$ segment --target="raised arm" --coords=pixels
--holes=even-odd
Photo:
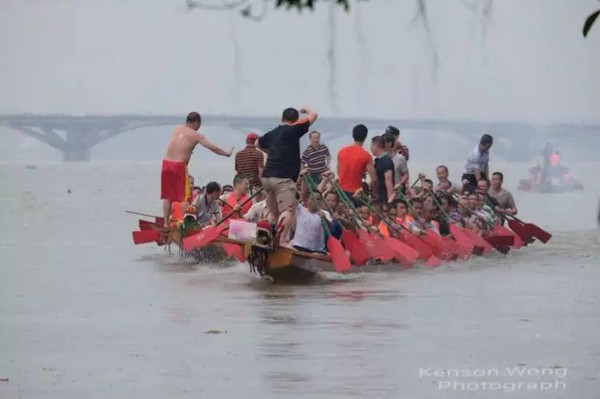
[[[312,108],[304,106],[299,109],[300,113],[304,113],[307,114],[306,118],[309,122],[311,126],[314,122],[315,122],[318,117],[318,114]]]
[[[204,135],[200,134],[198,134],[198,143],[209,150],[219,155],[229,157],[232,155],[233,151],[233,147],[228,151],[223,150],[219,147],[210,142]]]

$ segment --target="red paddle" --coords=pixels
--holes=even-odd
[[[531,223],[527,223],[513,216],[510,217],[522,224],[525,232],[531,236],[536,238],[543,243],[547,243],[550,239],[553,236],[548,232],[536,225]]]
[[[364,242],[363,238],[366,234],[369,238],[366,247],[368,252],[372,258],[376,259],[380,259],[384,261],[388,261],[394,258],[395,254],[393,250],[383,241],[383,239],[373,232],[370,232],[368,235],[365,230],[364,234],[359,233],[359,237],[361,237],[361,241]]]
[[[513,242],[513,247],[514,249],[518,249],[522,247],[523,246],[523,242],[520,237],[513,232],[511,231],[507,228],[501,225],[496,225],[493,230],[494,234],[511,235],[513,238],[514,244]]]
[[[164,225],[164,218],[162,217],[137,212],[131,211],[126,210],[125,213],[133,214],[135,215],[148,217],[156,219],[155,220],[155,224],[162,226]]]
[[[351,264],[347,255],[340,241],[336,239],[333,235],[329,235],[327,242],[327,248],[330,256],[334,265],[336,272],[341,273],[348,272],[351,268]]]
[[[463,227],[453,223],[449,223],[449,229],[451,233],[455,239],[459,250],[459,255],[464,259],[468,259],[474,248],[474,244],[464,231]]]
[[[406,244],[398,240],[391,237],[384,237],[383,239],[385,244],[386,244],[393,250],[394,254],[394,258],[401,264],[406,267],[411,267],[419,256],[418,252]]]
[[[344,229],[342,231],[342,242],[347,250],[350,251],[350,255],[351,259],[355,265],[360,266],[364,265],[368,260],[369,256],[365,247],[360,242],[358,237],[351,231]]]
[[[419,252],[419,256],[423,261],[427,261],[433,254],[433,253],[430,247],[424,243],[416,236],[408,232],[403,230],[400,234],[401,239],[407,244]]]
[[[493,247],[500,246],[512,246],[514,243],[514,238],[513,236],[503,235],[497,235],[493,234],[495,235],[491,235],[486,239]]]
[[[222,242],[220,244],[227,255],[229,257],[237,258],[240,262],[244,262],[246,260],[244,256],[242,246],[238,244]]]
[[[133,231],[132,234],[133,240],[135,245],[138,245],[153,242],[158,242],[161,238],[162,232],[157,230],[144,230],[142,231]]]
[[[510,229],[516,234],[525,242],[527,243],[533,240],[533,236],[529,233],[521,223],[513,219],[507,219]]]
[[[492,250],[492,246],[474,231],[469,229],[464,229],[465,234],[469,237],[474,244],[475,245],[475,249],[481,250],[482,253],[486,253]]]

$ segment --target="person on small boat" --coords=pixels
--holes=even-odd
[[[491,180],[491,186],[488,192],[488,195],[496,200],[497,204],[495,210],[499,213],[512,216],[517,214],[518,210],[512,194],[507,190],[502,187],[503,181],[503,174],[500,172],[493,172]]]
[[[246,147],[235,154],[235,170],[237,174],[247,178],[249,182],[249,188],[251,193],[262,186],[260,179],[264,169],[264,157],[262,152],[255,148],[255,143],[258,138],[257,134],[252,132],[247,134],[245,144],[246,142]]]
[[[201,123],[201,117],[199,113],[195,112],[191,112],[187,116],[185,125],[177,127],[171,135],[164,158],[162,162],[161,177],[161,198],[163,201],[164,227],[168,227],[170,223],[171,207],[171,202],[181,202],[184,209],[188,206],[187,202],[190,197],[187,167],[191,157],[191,155],[197,144],[200,144],[211,151],[219,155],[230,157],[232,153],[233,149],[226,151],[213,144],[202,134],[198,133]]]
[[[308,131],[310,127],[318,118],[318,114],[313,110],[307,107],[302,107],[299,111],[294,108],[287,108],[283,111],[280,125],[262,136],[255,142],[255,146],[268,154],[267,160],[261,180],[267,196],[267,205],[272,216],[282,228],[280,243],[286,243],[290,228],[295,219],[294,215],[298,206],[296,182],[298,178],[301,166],[300,151],[300,140]],[[299,119],[299,113],[307,114],[305,118]]]
[[[197,222],[202,226],[212,224],[221,218],[222,213],[218,201],[221,194],[221,186],[216,182],[209,182],[207,185],[203,194],[197,197],[193,205],[195,206],[197,214]]]
[[[244,215],[244,219],[249,222],[257,223],[260,221],[267,221],[271,219],[271,216],[268,209],[266,201],[266,196],[264,192],[260,192],[255,198],[255,202]]]
[[[234,177],[233,186],[233,191],[226,196],[223,203],[227,204],[225,213],[234,212],[230,219],[242,219],[244,214],[248,212],[252,204],[249,202],[242,206],[242,204],[248,199],[247,192],[249,184],[248,179],[239,174]]]
[[[322,199],[320,192],[316,192],[312,195],[309,195],[305,201],[306,207],[298,203],[295,213],[295,218],[294,236],[290,243],[294,248],[301,251],[326,253],[325,231],[323,227],[322,218],[331,226],[332,220],[331,215],[326,211],[320,209],[318,201]]]
[[[326,145],[320,142],[321,134],[317,131],[312,131],[309,135],[309,146],[304,151],[301,158],[303,164],[313,181],[317,184],[321,183],[323,173],[329,170],[329,166],[331,159],[330,151]]]
[[[489,151],[493,143],[493,137],[487,133],[481,136],[480,142],[470,153],[467,158],[465,166],[465,172],[462,176],[463,186],[463,192],[471,192],[475,191],[478,181],[485,177],[489,177]]]
[[[354,193],[362,188],[362,180],[365,174],[369,174],[372,190],[374,192],[377,188],[377,177],[372,156],[363,147],[369,131],[365,125],[360,124],[355,126],[352,131],[353,144],[347,146],[340,149],[337,155],[337,173],[340,187],[353,202],[355,206],[359,206],[359,201],[354,197]]]

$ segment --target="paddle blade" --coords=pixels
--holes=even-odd
[[[498,245],[493,247],[500,252],[505,255],[510,251],[511,247],[509,246]]]
[[[391,237],[385,237],[384,241],[394,252],[394,257],[401,265],[409,267],[413,265],[416,260],[419,256],[419,253],[411,247],[400,241]]]
[[[241,262],[244,262],[246,260],[243,253],[243,249],[241,245],[238,244],[228,243],[223,242],[220,244],[227,255],[228,257],[232,257],[237,259]]]
[[[525,227],[525,226],[518,221],[513,219],[508,219],[508,224],[511,230],[520,237],[522,241],[527,242],[529,242],[532,238],[533,237],[530,233]]]
[[[393,259],[395,255],[394,251],[386,243],[382,238],[378,236],[372,231],[369,236],[374,244],[374,258],[380,259],[387,262]]]
[[[469,259],[471,254],[471,250],[467,248],[465,248],[459,245],[452,237],[448,236],[444,236],[443,238],[446,244],[447,248],[455,253],[457,258],[464,259],[462,260],[467,260]]]
[[[434,255],[430,255],[432,256],[425,262],[425,266],[433,268],[438,267],[441,265],[441,260]]]
[[[500,246],[511,246],[514,244],[514,240],[513,236],[501,235],[492,235],[487,238],[488,243],[490,243],[493,247]]]
[[[514,249],[518,249],[522,247],[523,243],[523,242],[520,237],[511,231],[507,228],[501,225],[496,225],[493,230],[494,235],[501,235],[508,236],[506,235],[513,237],[513,243],[512,245]]]
[[[464,229],[465,234],[471,239],[475,246],[475,253],[478,254],[481,250],[481,254],[483,254],[492,251],[492,246],[474,231],[469,229]]]
[[[200,248],[216,240],[219,236],[221,232],[221,226],[214,226],[206,228],[197,234],[184,238],[182,246],[183,250],[187,252],[193,251],[195,249]]]
[[[464,231],[462,227],[454,223],[450,223],[449,228],[451,233],[455,239],[460,252],[459,255],[464,259],[468,259],[473,251],[474,244]]]
[[[524,225],[527,230],[531,233],[531,235],[539,240],[544,244],[548,242],[552,236],[551,234],[538,226],[534,224],[530,223],[525,223]]]
[[[138,245],[153,242],[158,242],[161,238],[161,232],[154,230],[144,230],[142,231],[133,231],[132,234],[133,240],[135,245]]]
[[[345,248],[350,252],[350,256],[352,261],[355,265],[360,266],[364,264],[368,261],[369,257],[367,250],[364,245],[360,242],[359,238],[352,232],[343,228],[342,235],[342,242]]]
[[[440,235],[432,230],[427,229],[426,231],[426,236],[420,238],[424,242],[432,248],[434,254],[438,257],[445,260],[449,260],[457,254],[449,248]]]
[[[427,261],[433,254],[433,252],[431,248],[423,242],[416,236],[407,232],[401,232],[401,236],[404,242],[419,252],[419,256],[423,261]]]
[[[336,272],[341,273],[348,272],[351,268],[351,264],[349,259],[342,245],[339,240],[332,236],[329,236],[327,243],[327,247],[330,256],[334,265]]]
[[[161,228],[161,226],[149,221],[139,219],[139,229],[142,230],[160,230]]]

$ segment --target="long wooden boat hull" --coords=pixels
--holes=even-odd
[[[268,251],[265,265],[258,265],[253,258],[252,251],[265,251],[261,248],[257,248],[247,243],[245,248],[248,260],[258,273],[270,276],[275,280],[284,281],[293,281],[310,280],[315,278],[321,273],[335,273],[336,271],[330,257],[322,254],[302,252],[291,248],[281,247],[273,251]],[[353,265],[349,273],[358,273],[388,271],[398,271],[406,269],[395,262],[388,262],[384,263],[376,262],[371,262],[362,266],[357,266]]]

